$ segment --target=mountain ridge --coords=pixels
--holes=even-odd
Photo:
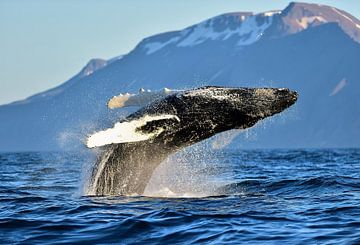
[[[327,10],[337,11],[338,17],[347,19],[349,17],[358,30],[351,34],[345,30],[345,24],[339,25],[344,31],[347,34],[360,44],[360,21],[350,14],[341,10],[330,6],[317,4],[312,4],[301,2],[292,2],[283,10],[272,10],[258,13],[248,12],[232,12],[218,15],[214,17],[205,20],[199,23],[177,31],[170,31],[156,34],[146,38],[139,42],[131,52],[137,49],[143,49],[147,50],[147,54],[151,54],[172,43],[170,39],[161,44],[157,40],[173,34],[177,34],[193,28],[201,23],[205,23],[209,24],[209,22],[214,21],[220,18],[232,18],[237,17],[242,21],[247,17],[254,17],[256,18],[260,16],[267,17],[271,17],[275,16],[283,18],[289,15],[294,16],[293,12],[300,13],[299,9],[303,8],[303,11],[309,11],[309,9],[322,10],[325,8]],[[82,69],[78,74],[58,86],[31,96],[23,100],[13,102],[9,104],[29,102],[27,100],[36,97],[46,97],[46,93],[51,92],[62,86],[62,85],[71,83],[96,71],[124,57],[125,56],[117,56],[107,61],[100,58],[91,59]],[[299,23],[293,22],[298,28],[296,32],[288,26],[292,23],[287,23],[283,19],[281,25],[286,25],[290,30],[286,35],[295,33],[299,31],[303,31],[307,29],[308,25],[305,28],[300,26],[308,22]],[[149,40],[155,41],[154,44],[159,43],[157,47],[147,47]],[[336,22],[333,15],[332,17],[322,23]],[[273,33],[265,33],[272,38],[276,38]],[[316,25],[322,24],[316,21],[316,18],[310,22],[315,22]],[[295,21],[304,16],[300,15],[300,17],[296,15]],[[317,17],[321,15],[316,15],[312,12],[312,16]],[[327,12],[323,15],[329,16],[329,12]],[[271,30],[266,30],[269,32],[274,32]],[[102,65],[98,65],[101,61]],[[340,17],[344,15],[347,17]],[[274,28],[273,25],[270,29]],[[96,67],[96,63],[99,67]],[[87,70],[88,74],[85,74]]]
[[[249,132],[257,137],[245,138],[248,133],[242,134],[235,140],[236,146],[255,148],[286,147],[313,147],[360,146],[358,128],[360,121],[355,115],[360,115],[359,86],[360,74],[356,68],[360,60],[360,45],[345,28],[350,28],[357,34],[356,23],[338,15],[340,23],[336,21],[324,22],[315,20],[317,15],[329,19],[336,12],[329,6],[324,7],[294,3],[289,10],[290,5],[282,11],[270,11],[254,15],[248,15],[252,24],[256,29],[253,34],[246,35],[246,31],[239,32],[246,18],[241,19],[242,13],[218,20],[219,16],[203,21],[200,29],[191,26],[179,31],[168,32],[146,38],[126,55],[109,60],[95,60],[83,68],[81,72],[64,84],[69,84],[59,92],[23,103],[0,106],[0,119],[0,150],[71,150],[79,148],[87,134],[107,127],[133,109],[109,111],[106,107],[107,99],[122,92],[135,92],[142,87],[149,89],[174,88],[190,88],[204,85],[288,87],[299,91],[300,97],[295,109],[262,124]],[[177,36],[183,35],[177,40],[167,44],[149,54],[144,46],[150,42],[159,42],[163,44]],[[196,31],[201,34],[204,29],[211,27],[211,31],[192,39],[194,45],[176,46]],[[292,23],[295,31],[284,28],[284,24]],[[237,45],[249,39],[256,41],[248,45]],[[294,16],[292,22],[282,17]],[[260,29],[271,20],[271,24],[265,29]],[[319,10],[325,8],[321,16]],[[212,34],[219,30],[224,32]],[[310,19],[301,20],[304,16]],[[298,28],[303,24],[306,28]]]

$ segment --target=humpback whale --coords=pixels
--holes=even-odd
[[[88,137],[87,147],[94,147],[101,146],[102,151],[93,169],[88,194],[93,195],[142,195],[156,167],[170,155],[186,147],[211,137],[222,132],[233,129],[243,129],[251,127],[259,121],[265,118],[281,112],[295,103],[297,99],[297,93],[284,88],[234,88],[208,86],[195,89],[176,92],[152,102],[115,124],[113,128],[98,132]]]

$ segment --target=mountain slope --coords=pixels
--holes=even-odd
[[[359,21],[343,11],[327,6],[299,3],[292,3],[282,11],[272,11],[255,15],[251,13],[231,13],[218,16],[183,30],[156,35],[143,40],[127,55],[108,61],[97,60],[85,67],[81,73],[59,87],[32,97],[24,101],[11,104],[0,107],[0,150],[51,150],[64,149],[71,150],[80,145],[86,134],[109,125],[127,113],[123,110],[109,111],[106,107],[106,100],[121,92],[136,92],[139,88],[158,89],[165,87],[176,88],[188,88],[206,85],[287,87],[298,90],[300,95],[297,105],[294,109],[240,136],[233,146],[262,148],[266,147],[360,147],[360,110],[360,72],[357,67],[360,62]]]

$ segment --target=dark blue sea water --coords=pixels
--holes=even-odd
[[[85,155],[77,153],[0,153],[0,243],[5,244],[42,244],[102,244],[106,243],[125,244],[137,243],[150,244],[162,243],[167,244],[183,243],[188,244],[237,244],[241,243],[256,244],[360,244],[360,149],[337,149],[335,150],[262,150],[242,151],[222,150],[213,154],[217,161],[205,171],[212,174],[212,179],[224,180],[223,184],[217,186],[216,196],[192,198],[144,197],[95,197],[83,195],[82,185],[84,172],[90,160]],[[196,185],[196,180],[187,180],[192,185]],[[186,176],[181,179],[187,181]]]

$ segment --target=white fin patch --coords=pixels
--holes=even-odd
[[[140,132],[136,131],[136,129],[145,125],[149,122],[154,121],[168,119],[174,119],[180,121],[178,117],[174,115],[165,114],[163,115],[159,115],[153,116],[145,115],[145,116],[135,120],[115,123],[114,127],[101,131],[94,133],[87,138],[86,147],[91,148],[112,144],[133,142],[144,141],[149,139],[155,137],[164,131],[164,129],[160,128],[150,133],[145,134]]]

